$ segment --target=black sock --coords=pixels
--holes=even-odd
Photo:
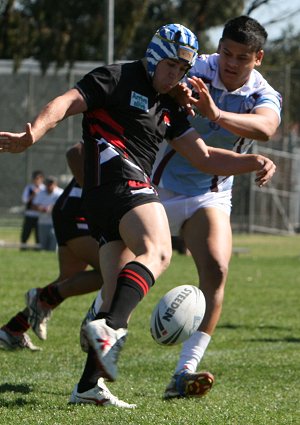
[[[21,334],[25,333],[30,327],[29,323],[28,322],[28,316],[23,312],[25,311],[21,311],[11,319],[10,320],[4,327],[2,328],[10,333],[15,334],[13,333]]]
[[[126,328],[130,315],[134,309],[147,293],[155,281],[152,272],[147,267],[140,263],[135,261],[132,261],[125,266],[121,271],[118,277],[116,290],[110,310],[106,317],[106,321],[107,325],[114,329]]]
[[[47,303],[51,308],[55,308],[56,307],[65,299],[61,297],[58,287],[56,284],[50,284],[41,290],[39,297],[40,301]]]
[[[94,350],[90,347],[89,350],[84,370],[82,375],[78,384],[78,392],[81,393],[87,391],[95,386],[98,380],[101,375],[98,369],[97,363],[95,357],[96,356]]]

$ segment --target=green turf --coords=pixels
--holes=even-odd
[[[160,347],[152,340],[149,331],[149,320],[152,308],[161,295],[175,285],[196,282],[196,275],[191,258],[174,254],[172,264],[134,313],[131,323],[129,337],[119,360],[119,377],[117,382],[108,385],[112,392],[125,401],[137,403],[138,407],[133,411],[92,406],[69,406],[67,402],[73,387],[81,374],[85,359],[78,342],[78,333],[80,322],[92,299],[92,294],[68,300],[55,311],[49,325],[49,336],[47,341],[41,343],[30,330],[29,334],[35,343],[43,347],[43,352],[34,353],[25,351],[13,352],[0,351],[0,424],[87,425],[109,424],[160,425],[270,425],[300,424],[300,367],[300,324],[299,320],[300,266],[300,236],[289,237],[246,235],[234,237],[234,245],[249,248],[248,254],[233,255],[222,317],[205,357],[201,368],[211,371],[215,376],[216,382],[211,392],[202,399],[163,401],[162,394],[175,366],[180,347]],[[15,313],[23,307],[24,292],[31,287],[45,284],[56,278],[57,268],[55,254],[0,248],[0,324],[4,323]]]

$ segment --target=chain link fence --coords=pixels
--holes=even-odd
[[[293,233],[299,229],[300,171],[300,157],[298,149],[300,145],[299,131],[300,121],[291,123],[290,116],[291,92],[294,96],[296,91],[300,96],[300,71],[288,69],[265,69],[263,71],[269,82],[281,92],[284,100],[283,117],[281,125],[275,137],[267,144],[257,143],[255,150],[272,158],[277,164],[277,173],[271,184],[261,190],[254,185],[255,174],[237,177],[234,190],[232,222],[234,231],[256,232]],[[65,187],[71,176],[65,158],[66,149],[81,140],[81,116],[69,117],[40,142],[21,154],[0,154],[0,226],[19,226],[22,218],[22,210],[21,195],[24,187],[31,179],[32,172],[37,169],[43,171],[45,175],[57,176],[60,187]],[[17,74],[13,74],[10,61],[0,61],[0,82],[2,93],[0,101],[0,130],[22,132],[26,123],[32,120],[45,103],[74,85],[85,73],[100,64],[94,63],[78,63],[71,71],[64,69],[57,71],[51,68],[45,77],[41,75],[37,64],[26,60]]]

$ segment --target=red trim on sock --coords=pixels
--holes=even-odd
[[[128,278],[134,281],[142,288],[145,297],[149,290],[149,287],[145,279],[143,278],[137,273],[129,269],[123,269],[123,270],[119,276],[119,277],[123,277]]]

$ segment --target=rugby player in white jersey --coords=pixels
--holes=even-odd
[[[158,187],[159,196],[166,210],[172,235],[181,235],[194,260],[198,273],[200,286],[205,296],[207,305],[205,317],[197,332],[184,343],[174,374],[163,395],[167,399],[177,397],[198,397],[206,393],[211,387],[205,384],[209,376],[206,372],[196,372],[220,318],[228,270],[232,249],[232,235],[230,219],[233,177],[206,174],[196,169],[183,157],[174,151],[170,145],[161,148],[154,166],[153,181]],[[241,16],[226,22],[217,54],[199,56],[188,75],[197,77],[192,83],[200,94],[195,115],[190,121],[208,145],[233,150],[241,153],[246,152],[255,140],[267,142],[276,131],[280,123],[281,97],[255,68],[261,64],[264,55],[263,46],[267,38],[266,30],[255,20],[247,16]],[[205,385],[193,385],[197,382],[203,382]]]

